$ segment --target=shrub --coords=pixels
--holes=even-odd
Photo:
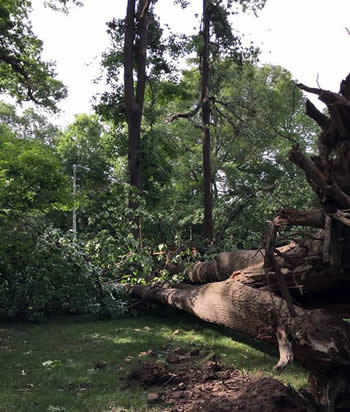
[[[63,234],[60,230],[44,225],[36,219],[28,218],[14,225],[8,225],[0,242],[0,315],[7,317],[15,317],[20,316],[29,319],[36,319],[48,313],[71,313],[96,312],[100,308],[111,310],[117,309],[119,314],[125,311],[124,301],[116,304],[118,298],[115,297],[114,306],[110,302],[110,295],[101,293],[100,274],[100,269],[90,262],[83,245],[73,242],[70,235]],[[102,302],[107,298],[107,303]],[[119,309],[123,306],[123,311]]]

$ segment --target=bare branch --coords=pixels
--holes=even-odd
[[[170,123],[179,118],[186,118],[188,119],[194,117],[199,111],[203,105],[204,102],[202,101],[203,100],[199,101],[196,107],[192,110],[188,112],[182,112],[176,113],[172,115],[168,118],[168,122]]]
[[[308,181],[313,183],[322,193],[325,198],[320,199],[324,202],[328,197],[328,200],[332,200],[342,208],[346,209],[350,207],[350,197],[344,192],[334,183],[330,182],[328,178],[320,169],[317,165],[312,159],[308,157],[296,148],[293,148],[289,154],[289,159],[300,168],[304,171]]]
[[[298,146],[299,144],[296,140],[289,136],[285,134],[284,134],[280,131],[274,126],[272,121],[271,118],[269,120],[270,126],[275,133],[281,137],[282,137],[288,140],[295,145]]]
[[[278,326],[276,331],[276,335],[278,343],[280,357],[279,361],[274,367],[275,370],[280,371],[286,367],[287,365],[293,361],[294,357],[292,346],[291,342],[288,339],[286,332],[284,328],[280,326]]]
[[[150,4],[150,0],[146,0],[143,8],[139,16],[139,19],[142,20],[145,16],[145,15],[147,12]]]
[[[348,226],[350,226],[350,209],[346,209],[348,210],[338,210],[334,213],[328,213],[329,216],[339,221],[345,225]]]
[[[317,75],[316,82],[319,88],[321,89],[321,87],[319,83],[319,73],[317,73]]]
[[[306,114],[312,119],[317,122],[318,125],[323,129],[324,129],[329,126],[330,120],[328,117],[318,110],[314,104],[308,99],[307,98],[306,105]]]
[[[298,88],[304,91],[320,96],[320,95],[323,91],[322,89],[316,88],[312,88],[305,85],[301,83],[295,83]]]
[[[310,93],[318,95],[320,100],[326,104],[328,106],[333,105],[337,105],[346,106],[344,107],[350,108],[350,101],[338,94],[327,90],[316,88],[309,87],[301,83],[296,83],[296,86],[300,88],[300,89]]]
[[[294,226],[303,226],[319,228],[324,228],[324,215],[322,210],[317,210],[301,211],[294,209],[289,209],[285,209],[280,212],[273,220],[274,224],[280,227],[289,225]]]
[[[323,247],[323,261],[324,263],[328,263],[330,259],[330,251],[331,239],[332,225],[332,221],[331,217],[327,215],[325,219],[325,233]]]

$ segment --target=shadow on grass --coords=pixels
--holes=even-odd
[[[279,380],[285,384],[289,384],[293,386],[297,389],[307,386],[308,376],[308,372],[295,362],[279,374],[272,369],[277,363],[279,359],[279,353],[277,348],[271,344],[265,343],[237,331],[199,319],[190,314],[171,307],[162,308],[162,310],[153,314],[159,319],[174,319],[174,322],[178,322],[178,327],[182,327],[185,332],[183,341],[191,339],[186,335],[186,331],[192,330],[196,332],[196,336],[193,341],[200,342],[203,346],[222,357],[223,362],[239,369],[244,369],[249,372],[256,372],[261,371]]]
[[[188,314],[169,308],[162,307],[150,314],[116,320],[98,321],[86,316],[57,318],[51,319],[45,324],[32,325],[23,323],[5,324],[0,328],[0,411],[107,411],[116,408],[128,408],[128,410],[156,410],[148,407],[144,388],[126,388],[124,379],[131,369],[147,360],[150,352],[155,360],[166,362],[167,350],[180,346],[190,348],[194,346],[200,349],[201,359],[210,353],[215,353],[226,363],[253,372],[260,370],[271,373],[273,365],[277,362],[276,351],[254,340],[220,327],[211,325]],[[282,379],[286,383],[290,383],[296,386],[295,379],[306,379],[301,371],[294,371]]]

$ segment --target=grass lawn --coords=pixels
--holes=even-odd
[[[268,376],[273,376],[272,368],[277,362],[277,357],[267,355],[251,346],[234,339],[188,315],[161,308],[160,312],[118,320],[98,321],[86,316],[51,319],[46,324],[26,324],[20,323],[4,324],[0,325],[0,411],[23,411],[27,412],[38,411],[58,412],[63,411],[154,411],[147,405],[147,392],[141,387],[126,387],[124,379],[128,372],[150,357],[149,352],[151,350],[156,359],[165,361],[170,349],[180,347],[201,349],[201,360],[208,354],[217,354],[221,362],[233,365],[250,373],[261,371]],[[291,366],[283,373],[274,377],[297,388],[305,386],[307,377],[303,370],[295,366]]]

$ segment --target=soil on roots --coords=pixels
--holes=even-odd
[[[308,399],[290,387],[284,385],[275,379],[264,377],[250,376],[246,373],[234,368],[221,365],[213,355],[200,366],[193,366],[193,362],[189,363],[185,361],[201,354],[192,352],[186,354],[171,354],[163,362],[157,361],[143,363],[132,371],[126,378],[127,386],[140,385],[149,391],[148,398],[150,406],[159,407],[162,411],[171,412],[218,412],[222,411],[277,412],[312,412],[316,411]]]

